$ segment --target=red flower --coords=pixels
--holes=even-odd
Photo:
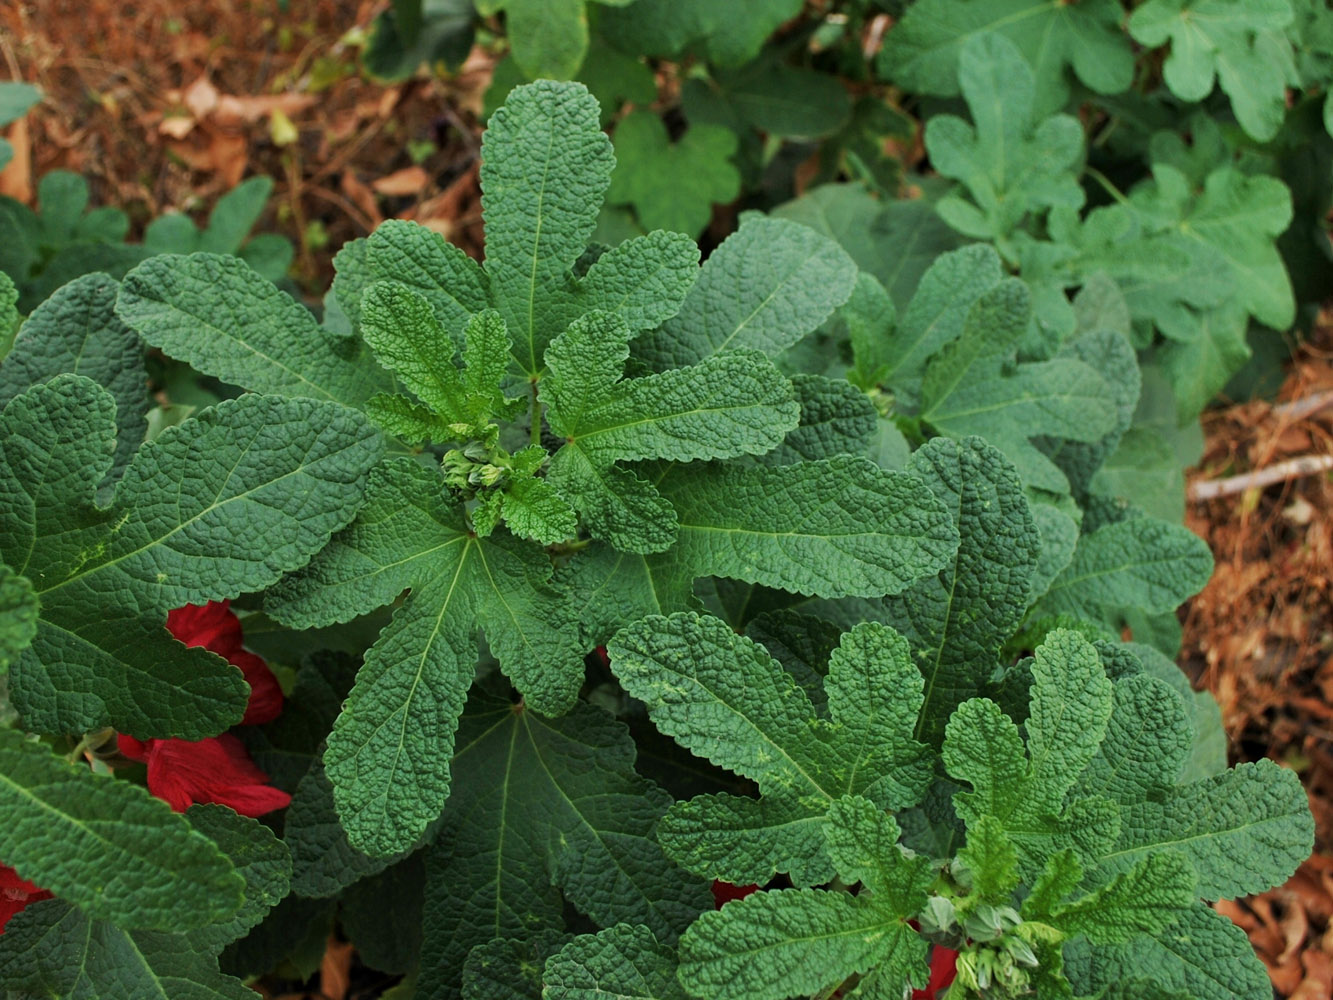
[[[925,990],[912,990],[912,1000],[937,1000],[944,990],[955,981],[958,952],[937,944],[932,947],[930,963],[930,979]]]
[[[52,898],[52,894],[19,877],[13,868],[0,865],[0,933],[4,933],[4,927],[12,917],[31,903],[46,899]]]
[[[714,880],[711,887],[715,903],[715,908],[720,909],[725,903],[735,899],[742,899],[759,889],[758,885],[737,886],[726,882]]]
[[[150,792],[165,801],[178,813],[196,803],[219,803],[230,807],[240,814],[255,817],[287,806],[292,799],[288,793],[268,785],[268,776],[254,764],[244,746],[234,734],[225,734],[195,742],[177,739],[150,739],[144,742],[122,734],[118,737],[120,752],[129,758],[148,763],[147,784]]]
[[[188,646],[208,649],[241,669],[251,689],[251,695],[241,724],[251,725],[270,721],[280,715],[283,705],[283,695],[279,683],[262,658],[244,649],[241,623],[235,614],[229,611],[229,601],[210,602],[202,606],[188,605],[170,611],[167,618],[167,627],[171,634]]]

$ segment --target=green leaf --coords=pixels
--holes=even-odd
[[[1205,585],[1212,571],[1212,554],[1203,541],[1183,527],[1151,518],[1141,517],[1112,523],[1080,536],[1072,561],[1057,577],[1036,607],[1043,613],[1066,613],[1100,622],[1120,608],[1138,608],[1152,612],[1171,611]]]
[[[87,376],[107,389],[115,399],[116,447],[110,475],[111,480],[118,478],[144,439],[147,427],[146,416],[150,403],[142,346],[137,335],[113,314],[119,284],[105,274],[93,273],[65,285],[34,311],[24,324],[11,352],[0,366],[0,407],[31,385],[66,371]]]
[[[449,771],[437,758],[451,746],[450,737],[475,671],[479,626],[500,663],[534,709],[556,713],[569,708],[583,679],[583,650],[567,607],[547,585],[552,568],[543,552],[500,533],[481,539],[468,530],[460,503],[447,497],[438,474],[406,458],[384,463],[372,476],[368,501],[352,525],[315,557],[308,567],[270,591],[267,609],[275,618],[298,628],[349,620],[369,608],[392,602],[408,587],[412,592],[366,655],[365,663],[330,737],[325,762],[341,818],[353,846],[373,855],[392,855],[412,845],[438,813],[449,792]]]
[[[769,794],[756,799],[718,793],[675,803],[662,819],[657,832],[658,840],[670,858],[687,871],[708,879],[716,879],[736,885],[765,884],[779,873],[787,874],[795,887],[810,887],[831,881],[837,875],[825,851],[826,809],[802,799]]]
[[[378,873],[391,863],[392,858],[368,856],[350,845],[335,808],[332,785],[321,761],[315,760],[297,785],[284,820],[283,836],[291,852],[292,872],[291,889],[299,895],[310,899],[334,896],[361,878]]]
[[[1230,898],[1266,890],[1285,881],[1310,853],[1314,827],[1306,797],[1295,774],[1266,759],[1255,763],[1245,763],[1213,777],[1159,791],[1157,795],[1122,808],[1121,836],[1114,849],[1097,859],[1107,873],[1125,871],[1146,857],[1164,850],[1178,850],[1188,858],[1199,877],[1198,894],[1207,899]]]
[[[31,642],[37,631],[39,620],[39,602],[30,582],[5,565],[0,564],[0,674],[7,672],[9,666]]]
[[[799,419],[799,406],[791,397],[790,383],[757,351],[735,351],[702,359],[694,366],[618,381],[628,350],[630,331],[623,321],[613,315],[592,313],[575,322],[550,344],[545,360],[550,372],[542,384],[541,397],[548,405],[550,428],[598,465],[615,460],[669,459],[676,461],[733,457],[739,454],[761,454],[775,447]]]
[[[924,275],[937,259],[960,246],[962,239],[936,213],[933,205],[924,199],[878,201],[859,184],[829,184],[816,188],[799,198],[778,207],[773,214],[807,226],[833,239],[850,255],[859,268],[875,277],[887,290],[900,315],[905,311]]]
[[[707,125],[742,134],[753,129],[775,136],[809,139],[831,136],[847,124],[852,112],[851,100],[840,80],[829,74],[785,63],[770,53],[737,69],[717,69],[711,80],[687,79],[681,88],[681,101],[685,116],[699,127]]]
[[[957,863],[968,872],[972,881],[972,890],[979,901],[994,906],[1007,905],[1013,891],[1019,883],[1018,857],[1013,845],[1005,833],[1003,824],[993,816],[984,815],[968,829],[966,843],[957,853]],[[1033,896],[1038,892],[1034,887]]]
[[[777,465],[831,458],[840,455],[863,455],[869,452],[871,439],[878,429],[878,416],[869,397],[847,381],[830,379],[823,376],[795,374],[790,381],[800,406],[800,423],[789,432],[778,447],[757,457],[763,465]]]
[[[422,852],[417,852],[378,873],[358,880],[342,896],[338,918],[348,938],[355,942],[359,959],[370,967],[391,974],[415,970],[420,960],[425,882],[425,866]]]
[[[200,804],[189,807],[185,816],[192,827],[214,842],[232,862],[245,881],[244,901],[240,909],[226,920],[201,927],[188,933],[189,941],[199,950],[211,956],[259,924],[273,907],[289,893],[292,870],[292,860],[287,845],[257,819],[240,815],[228,807],[214,804]]]
[[[850,296],[858,271],[848,255],[830,240],[787,220],[755,217],[748,220],[711,254],[677,314],[634,346],[637,354],[661,369],[695,364],[723,351],[754,348],[773,356],[793,344],[819,325]]]
[[[668,618],[653,616],[621,630],[607,645],[613,670],[627,691],[645,703],[655,727],[697,755],[756,782],[762,797],[758,801],[730,796],[705,796],[674,806],[663,821],[660,837],[664,847],[689,871],[741,884],[768,881],[776,871],[785,871],[797,885],[817,884],[832,878],[821,835],[827,806],[847,791],[868,796],[882,807],[902,808],[918,802],[929,783],[932,765],[924,747],[910,739],[922,687],[901,638],[883,626],[866,623],[844,636],[834,651],[826,685],[832,727],[816,723],[814,705],[795,679],[753,641],[738,636],[718,619],[678,613]]]
[[[899,916],[868,899],[859,899],[844,893],[807,889],[760,892],[702,916],[682,937],[678,978],[692,996],[717,1000],[783,1000],[794,995],[809,995],[834,986],[854,974],[884,967],[901,992],[905,984],[924,985],[927,945]]]
[[[483,399],[481,407],[474,404],[462,371],[455,362],[454,342],[440,325],[428,300],[404,285],[392,281],[375,283],[361,298],[361,334],[382,365],[392,370],[403,384],[431,408],[446,425],[473,423],[488,410]],[[474,320],[475,337],[496,336],[507,347],[503,322],[494,311],[478,314]],[[455,437],[471,436],[461,428]]]
[[[960,87],[975,124],[971,125],[952,115],[935,115],[928,120],[923,138],[933,166],[943,175],[963,182],[976,206],[949,197],[937,206],[943,218],[966,236],[1002,242],[1029,216],[1059,204],[1077,210],[1085,199],[1074,172],[1083,155],[1084,135],[1077,118],[1059,114],[1039,121],[1034,111],[1035,80],[1019,50],[1002,35],[992,34],[968,39],[960,52]]]
[[[544,964],[556,955],[563,945],[571,941],[572,935],[548,928],[517,938],[497,938],[471,948],[463,967],[462,1000],[540,1000],[542,995]]]
[[[1273,985],[1244,932],[1228,918],[1200,904],[1184,912],[1176,923],[1152,935],[1142,935],[1125,944],[1097,947],[1075,944],[1066,949],[1069,979],[1080,995],[1096,994],[1104,987],[1145,979],[1163,989],[1175,990],[1199,1000],[1269,1000]]]
[[[720,767],[756,781],[761,792],[832,798],[842,792],[821,773],[816,737],[810,725],[815,709],[797,683],[757,643],[736,634],[718,619],[690,614],[676,614],[666,618],[654,616],[622,629],[607,646],[614,673],[628,692],[645,703],[656,728]]]
[[[716,575],[822,597],[875,596],[902,591],[916,579],[933,572],[955,551],[957,534],[940,502],[920,489],[920,481],[911,475],[884,471],[863,458],[843,457],[774,467],[742,468],[714,464],[664,479],[658,488],[677,510],[680,534],[671,555],[692,577]]]
[[[1039,113],[1051,113],[1065,104],[1070,91],[1065,70],[1069,67],[1083,84],[1100,94],[1117,94],[1131,87],[1134,65],[1132,48],[1120,25],[1124,12],[1116,0],[1099,0],[1071,5],[1055,0],[922,0],[912,6],[888,36],[878,58],[878,70],[907,91],[945,97],[958,95],[964,48],[972,39],[996,33],[1016,45],[1035,75]]]
[[[10,921],[0,942],[0,984],[28,995],[43,994],[76,1000],[117,1000],[130,996],[147,1000],[252,1000],[254,992],[238,979],[220,973],[210,953],[195,949],[188,936],[148,931],[129,932],[105,921],[93,919],[57,899],[32,904]]]
[[[1000,820],[1019,854],[1021,869],[1026,873],[1041,870],[1043,858],[1064,845],[1061,829],[1066,818],[1065,795],[1097,752],[1105,734],[1112,707],[1112,687],[1094,647],[1071,630],[1055,630],[1038,649],[1034,665],[1030,715],[1027,722],[1027,752],[1016,725],[988,698],[965,701],[948,721],[942,757],[949,774],[972,785],[973,791],[954,795],[955,810],[969,827],[987,815]],[[1071,814],[1068,820],[1076,829],[1080,820]]]
[[[197,253],[188,257],[161,255],[144,262],[124,277],[116,309],[117,317],[151,345],[205,373],[255,391],[336,401],[356,407],[377,391],[393,388],[383,372],[360,361],[356,350],[348,351],[344,342],[326,332],[303,306],[253,271],[238,257]]]
[[[687,995],[676,978],[676,957],[674,951],[661,945],[647,927],[619,924],[593,935],[580,935],[547,960],[543,980],[543,996],[549,1000],[686,1000]]]
[[[375,279],[391,279],[406,285],[427,300],[435,310],[435,317],[451,338],[459,339],[471,315],[486,309],[490,302],[487,276],[480,266],[462,250],[446,241],[441,235],[421,225],[398,220],[386,220],[365,242],[364,282],[367,287]],[[359,276],[357,262],[349,258],[346,266],[338,271],[346,294],[359,296],[361,289],[354,291],[352,283]]]
[[[474,693],[462,724],[454,766],[456,787],[445,808],[444,828],[429,855],[421,988],[425,996],[456,996],[458,971],[469,948],[492,939],[527,934],[543,926],[563,928],[562,897],[598,924],[608,926],[624,921],[644,924],[666,944],[707,904],[706,883],[689,879],[667,862],[652,836],[658,819],[670,803],[670,796],[634,772],[635,745],[624,726],[596,708],[580,701],[569,716],[554,720]]]
[[[653,329],[677,312],[699,274],[699,249],[692,238],[682,234],[659,231],[624,241],[600,256],[589,269],[579,286],[588,312],[598,311],[620,315],[634,335]]]
[[[0,125],[7,125],[16,120],[41,99],[41,89],[31,84],[15,81],[0,82]]]
[[[840,875],[848,882],[860,881],[872,894],[874,908],[905,918],[919,913],[926,903],[927,891],[937,874],[930,859],[919,855],[908,856],[897,844],[902,832],[893,817],[866,799],[858,796],[845,796],[834,803],[829,812],[826,830],[827,850]]]
[[[1105,794],[1127,805],[1175,782],[1193,742],[1193,726],[1180,697],[1163,681],[1144,675],[1124,677],[1115,683],[1113,708],[1106,737],[1098,754],[1080,780],[1080,791],[1092,794]]]
[[[163,802],[127,782],[93,774],[86,766],[68,764],[14,730],[0,730],[0,805],[8,821],[0,832],[0,854],[26,879],[33,881],[83,909],[94,920],[110,920],[125,928],[188,929],[231,917],[241,905],[245,882],[226,855]]]
[[[648,230],[671,230],[695,236],[704,229],[711,217],[713,204],[731,202],[740,193],[741,173],[729,162],[739,146],[735,133],[716,125],[698,124],[688,129],[673,144],[660,118],[651,111],[637,109],[619,122],[613,138],[617,162],[606,197],[609,204],[632,204],[642,225]]]
[[[921,388],[923,420],[950,438],[981,433],[1014,463],[1025,484],[1062,495],[1070,490],[1066,477],[1030,440],[1043,434],[1078,441],[1097,441],[1115,428],[1116,412],[1114,396],[1106,381],[1088,364],[1070,357],[1014,365],[1017,344],[1029,325],[1030,299],[1025,284],[1010,278],[982,296],[971,309],[958,339],[939,352],[927,367]]]
[[[572,498],[582,516],[584,527],[593,538],[605,541],[618,550],[633,553],[660,552],[670,547],[676,537],[677,517],[671,503],[659,494],[655,486],[629,470],[613,465],[596,465],[580,447],[563,447],[553,459],[547,481],[563,495]]]
[[[997,450],[975,436],[959,442],[934,438],[913,454],[907,470],[923,479],[949,511],[961,538],[957,553],[939,573],[916,581],[898,597],[883,601],[883,618],[909,639],[917,666],[925,679],[926,695],[915,737],[938,746],[948,714],[958,705],[981,690],[1000,661],[1000,649],[1020,624],[1040,546],[1037,529],[1014,469]]]
[[[668,614],[698,606],[687,582],[683,587],[670,567],[631,552],[617,551],[605,543],[595,542],[576,554],[571,562],[557,571],[554,578],[555,587],[566,596],[571,615],[580,625],[584,649],[603,644],[625,623],[652,614]]]
[[[1170,43],[1171,50],[1162,67],[1163,79],[1173,94],[1187,102],[1200,102],[1210,95],[1216,79],[1231,100],[1233,110],[1242,128],[1252,137],[1263,142],[1276,136],[1286,113],[1286,86],[1298,86],[1299,80],[1290,44],[1283,33],[1295,16],[1288,0],[1246,0],[1242,3],[1223,3],[1216,0],[1151,0],[1135,10],[1128,22],[1129,33],[1136,41],[1153,47]]]
[[[571,302],[568,273],[589,242],[614,162],[610,141],[600,129],[596,102],[582,85],[541,81],[514,89],[503,107],[492,116],[483,141],[481,179],[486,226],[486,266],[494,301],[515,343],[515,357],[528,375],[538,374],[545,345],[580,313]]]
[[[1094,944],[1126,944],[1142,933],[1154,934],[1175,923],[1197,905],[1194,871],[1182,855],[1172,852],[1148,855],[1132,868],[1123,872],[1093,892],[1073,902],[1055,907],[1045,921],[1071,936],[1082,935]]]
[[[0,416],[0,464],[11,490],[0,501],[0,558],[31,581],[42,608],[37,634],[11,671],[11,693],[27,724],[40,731],[80,733],[108,725],[137,736],[196,739],[215,734],[239,719],[249,692],[237,670],[201,648],[189,650],[169,638],[162,624],[169,609],[262,589],[303,563],[351,518],[361,500],[364,475],[381,450],[377,435],[359,416],[334,403],[247,395],[206,410],[140,448],[116,488],[113,506],[99,509],[92,501],[94,489],[111,464],[114,444],[113,399],[85,377],[65,374],[13,398]]]

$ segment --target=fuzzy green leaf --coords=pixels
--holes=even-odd
[[[460,504],[446,495],[440,476],[408,459],[383,464],[373,475],[367,503],[353,523],[299,573],[270,592],[268,608],[275,618],[299,628],[347,621],[371,607],[389,603],[410,587],[412,594],[367,653],[362,670],[329,739],[325,762],[341,817],[353,846],[375,855],[393,855],[415,842],[449,795],[449,773],[439,754],[446,752],[477,663],[476,629],[480,628],[504,669],[535,709],[559,713],[570,705],[583,678],[582,647],[568,610],[547,585],[552,570],[543,552],[500,533],[484,539],[469,533]]]
[[[736,885],[765,884],[779,873],[787,874],[795,887],[809,887],[829,882],[837,875],[825,850],[826,809],[802,799],[767,794],[758,799],[722,794],[700,796],[672,805],[658,826],[658,839],[669,856],[684,869],[708,879],[716,879]]]
[[[774,355],[793,344],[818,326],[851,295],[858,269],[845,252],[829,239],[795,223],[773,218],[750,218],[709,256],[678,314],[635,344],[636,353],[660,369],[694,364],[723,351],[752,348]]]
[[[584,453],[592,464],[603,465],[615,460],[667,459],[685,461],[764,453],[776,446],[799,419],[799,406],[791,397],[791,386],[769,361],[756,351],[737,351],[704,359],[698,365],[632,379],[620,380],[631,332],[623,320],[613,315],[593,313],[578,320],[552,342],[545,355],[549,372],[540,389],[552,430]]]
[[[1070,936],[1080,935],[1097,945],[1127,943],[1142,933],[1156,933],[1178,921],[1189,910],[1197,906],[1194,871],[1184,857],[1174,851],[1146,856],[1133,867],[1123,872],[1093,892],[1068,904],[1056,906],[1045,920]]]
[[[1245,763],[1216,776],[1185,785],[1160,789],[1157,795],[1122,808],[1121,837],[1113,850],[1098,858],[1105,872],[1123,872],[1150,855],[1166,850],[1178,850],[1188,858],[1199,877],[1198,894],[1207,899],[1228,898],[1263,891],[1285,881],[1308,855],[1313,844],[1313,823],[1306,797],[1295,774],[1266,759],[1255,763]]]
[[[115,310],[120,320],[143,337],[147,343],[207,374],[254,391],[335,401],[357,406],[378,390],[392,390],[392,382],[383,372],[363,362],[357,350],[324,330],[301,304],[257,274],[241,259],[228,255],[196,254],[186,257],[162,254],[147,260],[125,276]]]
[[[493,114],[483,140],[481,179],[486,230],[486,269],[495,305],[505,320],[519,365],[529,374],[539,373],[546,344],[580,313],[570,287],[569,272],[589,242],[614,162],[610,141],[600,129],[597,103],[582,85],[541,81],[512,90],[503,108]]]
[[[1163,990],[1174,990],[1198,1000],[1269,1000],[1273,985],[1244,932],[1228,918],[1200,904],[1184,912],[1176,923],[1152,935],[1141,935],[1126,944],[1095,947],[1075,943],[1066,949],[1069,979],[1080,995],[1097,995],[1102,988],[1147,979]],[[1140,995],[1136,992],[1116,996]]]
[[[939,745],[948,714],[963,701],[978,692],[1000,662],[1000,650],[1021,621],[1040,546],[1037,529],[1013,466],[994,448],[974,436],[959,442],[935,438],[914,453],[906,470],[922,478],[949,511],[962,539],[956,554],[939,573],[917,581],[901,595],[882,601],[883,618],[907,637],[926,684],[926,697],[915,737]]]
[[[969,38],[960,51],[960,88],[969,108],[974,126],[952,115],[935,115],[928,120],[923,138],[933,166],[943,175],[963,182],[976,206],[951,197],[940,201],[938,209],[947,222],[970,237],[995,241],[1005,241],[1027,216],[1060,204],[1077,210],[1085,199],[1074,172],[1083,154],[1084,134],[1078,120],[1065,114],[1038,121],[1033,109],[1035,85],[1033,73],[1017,48],[1002,35],[991,34]]]
[[[289,893],[293,862],[287,845],[260,821],[237,813],[228,807],[215,804],[201,804],[190,807],[185,816],[192,827],[214,842],[232,862],[245,881],[244,901],[240,910],[224,921],[209,924],[188,933],[189,940],[200,951],[212,955],[259,924],[273,907]]]
[[[11,694],[29,726],[49,732],[85,732],[108,724],[139,737],[172,736],[196,739],[215,734],[240,718],[249,691],[237,670],[211,654],[174,643],[161,626],[169,609],[262,589],[304,562],[350,519],[361,499],[364,476],[381,449],[378,437],[359,416],[336,403],[247,395],[206,410],[142,447],[117,485],[112,507],[95,507],[92,494],[112,462],[114,442],[113,401],[107,392],[82,376],[66,374],[15,397],[3,411],[0,461],[8,487],[0,497],[0,558],[31,581],[42,608],[37,634],[11,671]]]
[[[1170,43],[1171,50],[1162,67],[1162,78],[1173,94],[1187,102],[1202,102],[1212,91],[1215,78],[1231,101],[1233,111],[1242,128],[1252,137],[1262,142],[1274,138],[1283,121],[1286,109],[1286,88],[1299,83],[1291,48],[1283,31],[1295,16],[1288,0],[1246,0],[1242,3],[1226,3],[1215,0],[1151,0],[1135,9],[1127,25],[1134,40],[1153,47]]]
[[[623,725],[586,703],[578,703],[570,715],[553,720],[474,693],[463,719],[454,765],[456,787],[445,808],[444,827],[429,855],[421,991],[427,997],[456,996],[456,977],[469,948],[495,938],[527,934],[542,926],[563,927],[561,897],[605,927],[624,921],[645,924],[662,942],[670,942],[707,903],[706,883],[686,878],[668,863],[652,834],[671,797],[633,771],[635,747]]]
[[[691,127],[673,143],[657,113],[637,109],[618,123],[613,138],[617,162],[607,194],[608,204],[632,204],[642,225],[649,230],[670,230],[696,236],[709,223],[713,204],[731,202],[740,193],[741,179],[739,171],[727,160],[737,152],[738,140],[734,132],[716,125],[700,124]]]
[[[241,905],[245,882],[226,855],[205,836],[140,787],[92,773],[86,766],[69,764],[14,730],[0,730],[0,804],[7,821],[0,833],[0,853],[21,875],[80,907],[94,920],[110,920],[125,928],[188,929],[231,917]]]
[[[106,275],[94,272],[65,285],[37,308],[24,324],[12,350],[0,366],[0,407],[31,385],[64,372],[83,374],[106,388],[115,399],[116,446],[109,479],[117,479],[143,441],[147,427],[145,416],[150,406],[143,348],[137,335],[115,316],[114,310],[119,284]]]
[[[794,995],[807,995],[832,987],[852,975],[880,967],[895,982],[900,993],[907,982],[924,986],[927,946],[903,918],[876,904],[877,900],[855,898],[847,894],[809,889],[760,892],[704,915],[681,938],[679,979],[692,996],[714,1000],[784,1000]]]
[[[686,1000],[686,995],[675,974],[676,958],[674,951],[659,943],[647,927],[619,924],[593,935],[581,935],[547,960],[543,980],[543,997],[549,1000]]]
[[[138,1000],[252,1000],[254,992],[237,978],[220,973],[211,951],[195,946],[188,936],[154,931],[127,931],[106,921],[91,918],[58,899],[32,904],[10,921],[0,942],[0,985],[31,995],[57,996],[69,1000],[121,1000],[130,996]]]
[[[1054,493],[1067,493],[1070,485],[1063,474],[1029,439],[1042,435],[1081,441],[1097,441],[1115,427],[1116,411],[1112,389],[1090,365],[1071,357],[1014,365],[1015,352],[1029,322],[1030,296],[1023,282],[1010,278],[982,296],[970,310],[958,340],[946,346],[929,364],[922,383],[922,419],[944,434],[957,438],[971,434],[982,434],[1014,463],[1025,483]]]
[[[7,672],[9,666],[30,643],[37,631],[39,618],[39,602],[30,582],[5,565],[0,563],[0,674]]]
[[[1135,518],[1106,525],[1080,537],[1072,561],[1055,579],[1037,607],[1042,612],[1052,614],[1066,613],[1100,622],[1120,608],[1137,608],[1151,612],[1170,611],[1203,588],[1212,572],[1212,555],[1205,542],[1183,527],[1151,518]]]
[[[823,597],[874,596],[899,592],[919,578],[937,570],[956,549],[957,534],[942,504],[911,475],[884,471],[863,458],[843,457],[774,467],[743,468],[714,464],[664,478],[657,487],[678,512],[680,533],[671,557],[692,577],[715,575]]]
[[[345,291],[350,292],[347,281],[363,275],[367,287],[374,279],[391,279],[407,286],[431,303],[436,319],[452,339],[458,341],[471,315],[489,306],[489,285],[485,272],[473,259],[438,233],[423,226],[399,220],[387,220],[372,233],[365,243],[363,268],[348,260],[348,267],[339,271],[339,278],[343,278]]]
[[[634,335],[653,329],[677,312],[699,274],[699,249],[692,238],[679,233],[659,231],[622,242],[597,259],[579,285],[588,312],[598,311],[620,315]]]

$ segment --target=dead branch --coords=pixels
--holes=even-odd
[[[1265,487],[1280,482],[1333,470],[1333,455],[1305,455],[1246,473],[1221,479],[1195,482],[1188,488],[1188,499],[1193,502],[1201,502]]]

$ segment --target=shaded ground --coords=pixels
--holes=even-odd
[[[31,202],[36,178],[57,167],[79,171],[91,182],[94,202],[129,210],[137,229],[168,208],[201,214],[244,176],[272,176],[276,187],[260,229],[283,233],[297,245],[296,277],[310,293],[320,294],[332,278],[332,251],[390,217],[416,219],[477,254],[481,239],[477,182],[479,111],[492,60],[479,52],[457,79],[385,86],[362,78],[356,67],[356,35],[388,0],[288,0],[283,11],[278,0],[21,0],[0,6],[0,77],[39,83],[44,101],[9,134],[20,155],[0,177],[0,192]],[[1188,524],[1211,543],[1218,565],[1212,583],[1186,609],[1184,666],[1218,697],[1236,761],[1271,756],[1298,769],[1309,791],[1318,826],[1317,853],[1285,887],[1224,908],[1250,934],[1281,995],[1304,1000],[1333,999],[1333,534],[1333,482],[1318,473],[1189,505]],[[1333,405],[1305,414],[1286,405],[1333,390],[1333,335],[1327,322],[1297,356],[1276,405],[1255,401],[1206,415],[1207,450],[1191,481],[1212,481],[1309,455],[1333,456]],[[380,995],[385,978],[355,967],[349,946],[331,942],[311,992],[282,994],[285,1000],[314,995],[339,1000]]]

